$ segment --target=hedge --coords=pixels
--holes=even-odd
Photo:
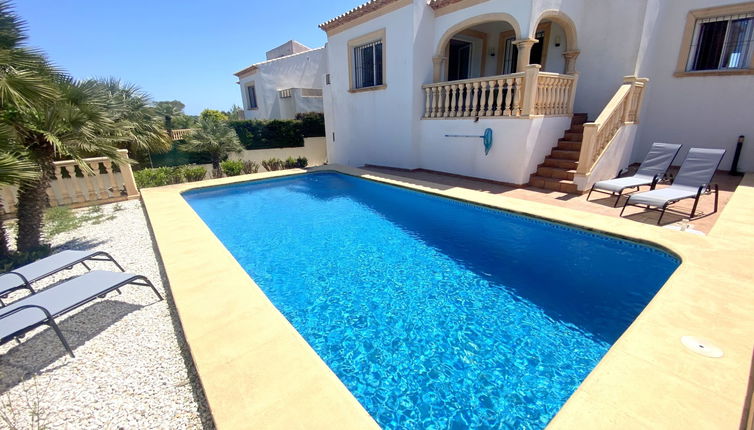
[[[134,171],[134,176],[136,184],[138,188],[156,187],[185,182],[191,182],[200,181],[204,179],[207,173],[205,168],[201,166],[184,165],[184,166],[150,168]]]
[[[229,125],[234,128],[242,145],[247,149],[284,148],[289,147],[303,147],[303,137],[318,137],[325,136],[324,117],[322,113],[311,112],[296,115],[296,119],[292,120],[243,120],[229,121]]]
[[[180,146],[183,141],[175,141],[171,150],[165,153],[154,153],[150,154],[152,167],[169,167],[180,166],[188,164],[208,164],[212,162],[211,157],[208,153],[198,152],[190,152],[181,150]],[[149,160],[140,161],[140,166],[149,166]]]
[[[325,130],[325,125],[324,114],[319,112],[309,112],[296,114],[295,119],[302,121],[302,132],[304,137],[323,137],[326,135]]]
[[[230,121],[229,124],[236,132],[243,147],[247,149],[258,149],[292,147],[300,147],[304,146],[302,130],[302,122],[294,120],[244,120],[242,121]]]

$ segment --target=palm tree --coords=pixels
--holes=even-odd
[[[133,84],[125,84],[114,77],[96,81],[107,98],[107,112],[124,141],[126,146],[130,153],[164,153],[171,149],[172,141],[167,132],[161,127],[159,115],[151,104],[150,96]]]
[[[30,159],[39,166],[40,172],[38,179],[21,182],[19,189],[17,213],[18,219],[17,249],[22,252],[31,251],[41,246],[41,231],[44,211],[48,204],[46,191],[54,174],[53,162],[57,157],[78,160],[83,171],[90,173],[91,169],[83,162],[83,158],[94,155],[104,156],[118,163],[126,162],[118,152],[117,143],[124,141],[115,123],[106,110],[108,99],[97,83],[93,81],[77,82],[67,78],[59,78],[55,80],[60,95],[54,102],[35,109],[26,111],[12,124],[18,139],[28,151]]]
[[[238,153],[243,150],[235,130],[228,126],[226,122],[218,120],[210,116],[205,116],[199,120],[199,128],[186,137],[186,141],[182,149],[193,152],[205,152],[209,154],[211,158],[214,172],[220,170],[220,162],[224,159],[231,153]]]
[[[77,82],[51,67],[42,54],[23,46],[25,24],[15,16],[7,1],[0,0],[0,125],[3,131],[3,142],[23,146],[28,155],[28,159],[36,165],[37,177],[20,182],[19,191],[17,248],[23,253],[41,246],[41,230],[43,213],[48,204],[46,191],[54,174],[53,161],[57,158],[76,159],[84,172],[90,172],[91,168],[82,162],[83,158],[94,155],[107,157],[117,163],[128,162],[117,151],[120,146],[129,146],[138,150],[166,151],[171,143],[166,133],[160,130],[156,116],[148,97],[136,87],[121,84],[114,80],[101,81],[92,80]]]
[[[14,14],[9,2],[0,0],[0,184],[15,185],[25,181],[32,181],[38,178],[39,174],[37,165],[30,161],[24,148],[20,145],[12,123],[17,120],[26,112],[34,109],[41,104],[52,102],[57,95],[57,89],[49,80],[58,73],[47,61],[41,53],[24,46],[25,37],[25,23]],[[7,257],[9,253],[5,231],[0,217],[0,257]],[[2,204],[0,200],[0,214],[2,214]]]
[[[36,178],[38,174],[36,165],[25,158],[23,148],[17,147],[12,139],[12,131],[6,126],[0,123],[0,185],[16,185],[23,181],[32,180]],[[0,197],[0,259],[5,259],[10,255],[7,238],[2,219],[3,211],[3,204],[2,197]]]
[[[172,101],[160,101],[155,103],[155,109],[158,115],[161,115],[164,119],[164,125],[169,135],[172,130],[173,125],[172,122],[174,118],[184,115],[183,109],[186,107],[182,102],[176,100]]]

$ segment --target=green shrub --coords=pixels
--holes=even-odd
[[[206,177],[207,171],[204,167],[200,166],[190,166],[182,166],[182,171],[183,177],[186,182],[190,182],[201,181]]]
[[[182,167],[160,167],[156,168],[152,168],[139,170],[134,172],[134,176],[136,183],[139,188],[156,187],[184,182],[183,181],[183,176]]]
[[[296,159],[292,158],[294,157],[289,157],[285,160],[284,165],[285,169],[291,169],[296,167],[297,166]]]
[[[302,121],[296,120],[244,120],[242,121],[229,121],[229,125],[235,130],[242,145],[247,149],[279,148],[284,147],[303,147]]]
[[[302,168],[303,168],[307,167],[308,163],[308,162],[307,158],[302,156],[297,158],[295,167]]]
[[[243,170],[244,166],[244,162],[237,160],[227,160],[220,163],[221,168],[223,172],[226,176],[237,176],[241,174]]]
[[[284,165],[283,161],[277,158],[269,158],[271,159],[263,160],[262,162],[262,166],[268,171],[273,171],[280,170],[282,169]]]
[[[319,112],[310,112],[306,113],[297,113],[294,119],[302,121],[302,133],[304,137],[323,137],[326,135],[325,130],[325,125],[324,114]]]
[[[249,160],[247,160],[243,162],[243,173],[245,174],[249,174],[258,173],[260,167],[259,163]]]

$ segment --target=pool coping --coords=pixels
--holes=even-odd
[[[183,198],[182,191],[320,171],[332,171],[598,231],[665,248],[680,257],[683,262],[651,302],[613,346],[549,424],[549,428],[662,427],[704,428],[740,426],[746,399],[754,335],[754,279],[750,256],[754,247],[754,230],[750,214],[754,212],[754,174],[746,175],[708,236],[704,237],[615,218],[520,199],[336,165],[262,173],[140,190],[183,329],[217,428],[378,428],[376,423],[330,369],[267,298]],[[723,358],[711,359],[689,352],[679,341],[686,334],[708,339],[725,351]]]

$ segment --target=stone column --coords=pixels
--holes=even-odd
[[[135,179],[133,175],[131,164],[127,163],[118,164],[119,166],[127,194],[128,200],[138,198],[140,194],[135,183]],[[124,158],[128,159],[128,151],[124,149],[117,150]]]
[[[443,77],[447,61],[447,57],[443,56],[433,56],[433,83],[441,82],[445,78]]]
[[[517,65],[516,72],[522,72],[525,70],[526,66],[530,64],[530,59],[531,49],[534,43],[538,43],[537,39],[528,38],[526,39],[519,39],[512,42],[517,46],[518,50]]]
[[[575,67],[576,59],[580,53],[580,50],[570,50],[568,51],[564,51],[562,54],[565,59],[565,74],[571,75],[576,73]]]

